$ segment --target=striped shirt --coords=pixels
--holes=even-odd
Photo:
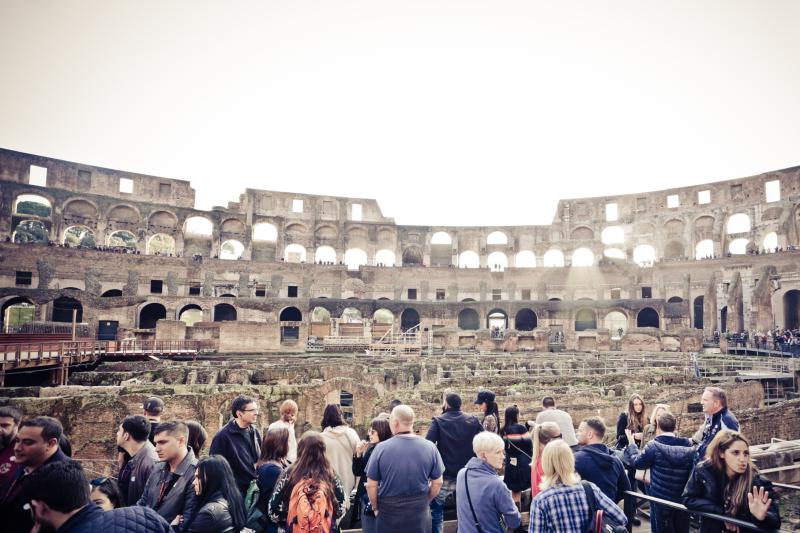
[[[535,497],[531,505],[529,533],[573,533],[586,531],[590,523],[589,509],[582,483],[574,485],[559,484],[540,493]],[[589,483],[594,493],[598,508],[603,510],[609,520],[623,526],[627,521],[622,509],[602,493],[596,485]]]

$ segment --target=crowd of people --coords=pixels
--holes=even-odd
[[[753,331],[744,330],[724,333],[725,338],[729,345],[735,347],[750,347],[758,349],[773,350],[800,355],[800,329],[796,328],[785,328],[778,326],[770,330],[762,331],[757,330]],[[719,344],[720,336],[720,332],[714,331],[714,341]]]
[[[416,434],[414,409],[396,400],[370,422],[364,441],[346,422],[339,405],[327,404],[321,417],[321,431],[306,431],[296,438],[297,403],[287,398],[280,406],[280,416],[261,433],[259,399],[241,395],[231,401],[229,421],[215,434],[206,455],[207,431],[195,420],[164,420],[165,402],[156,396],[144,400],[142,412],[124,417],[116,432],[118,475],[90,479],[80,463],[71,459],[59,420],[48,416],[25,418],[13,406],[0,407],[0,511],[4,531],[11,533],[117,531],[212,533],[260,532],[325,533],[338,530],[347,514],[360,521],[363,532],[442,533],[447,502],[454,500],[459,533],[499,533],[521,529],[522,494],[531,491],[529,532],[586,532],[602,509],[604,522],[620,531],[636,522],[635,499],[625,496],[633,487],[663,500],[684,503],[689,509],[746,520],[766,529],[778,528],[780,519],[771,484],[759,475],[749,458],[749,441],[738,430],[738,421],[728,408],[725,390],[708,386],[700,397],[706,420],[690,439],[677,436],[677,420],[667,404],[657,404],[649,413],[643,397],[635,393],[618,419],[614,438],[601,417],[586,417],[576,427],[570,413],[558,408],[552,397],[545,397],[536,421],[520,421],[520,409],[512,404],[500,415],[494,392],[482,389],[475,399],[480,417],[463,412],[461,396],[451,390],[444,393],[441,414],[433,418],[424,437]],[[689,515],[672,507],[651,503],[651,530],[657,533],[689,532]],[[736,531],[733,525],[702,517],[701,532]]]

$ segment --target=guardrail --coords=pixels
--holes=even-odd
[[[0,362],[6,370],[24,366],[43,366],[53,364],[70,364],[76,362],[90,361],[105,355],[128,355],[187,354],[197,354],[200,350],[213,349],[213,341],[195,340],[152,340],[148,341],[130,340],[121,341],[63,341],[27,343],[0,345]]]

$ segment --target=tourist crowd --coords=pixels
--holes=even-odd
[[[270,532],[328,532],[338,530],[346,514],[360,521],[364,532],[442,532],[447,501],[455,500],[459,533],[497,533],[521,529],[522,493],[531,492],[529,532],[583,532],[599,520],[621,532],[637,523],[635,499],[625,496],[633,487],[664,500],[683,503],[690,509],[746,520],[766,529],[778,528],[780,519],[771,484],[759,475],[749,458],[749,441],[741,434],[723,389],[707,387],[700,398],[706,419],[690,440],[676,435],[676,419],[668,405],[658,404],[648,413],[644,398],[635,393],[617,421],[614,438],[602,418],[591,416],[575,425],[569,413],[556,407],[553,397],[544,397],[536,422],[522,422],[517,405],[506,407],[502,419],[494,392],[482,389],[475,400],[480,417],[462,412],[462,397],[449,390],[443,396],[441,414],[433,418],[424,438],[414,432],[415,412],[397,400],[371,421],[364,441],[346,422],[339,405],[327,404],[322,415],[320,432],[306,431],[296,438],[297,403],[287,399],[280,407],[280,418],[260,432],[258,398],[239,395],[230,402],[230,420],[215,434],[205,455],[207,432],[196,420],[164,420],[165,403],[157,397],[145,399],[141,413],[124,417],[116,432],[118,476],[89,480],[80,463],[71,459],[60,421],[46,415],[23,419],[13,406],[0,407],[0,514],[4,532],[184,532],[197,533]],[[689,532],[689,516],[683,511],[653,503],[650,507],[652,532]],[[702,533],[737,530],[734,525],[702,517]]]

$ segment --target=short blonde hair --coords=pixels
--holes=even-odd
[[[296,402],[290,399],[286,399],[280,406],[279,411],[282,414],[290,412],[298,413],[298,406]]]
[[[390,418],[392,417],[400,423],[404,425],[412,425],[415,419],[415,414],[412,408],[407,405],[403,404],[397,406],[391,411]]]
[[[656,425],[657,418],[660,411],[671,413],[669,405],[660,403],[655,405],[651,414],[650,420],[650,424],[654,426]]]
[[[487,453],[495,451],[499,449],[504,449],[505,445],[503,439],[496,433],[488,431],[483,431],[474,436],[472,443],[473,449],[476,456],[479,456],[481,452]]]
[[[541,490],[545,490],[558,484],[574,485],[580,482],[580,477],[575,470],[575,461],[573,453],[569,446],[562,439],[556,439],[546,445],[542,454],[542,467],[544,475],[540,486]]]

